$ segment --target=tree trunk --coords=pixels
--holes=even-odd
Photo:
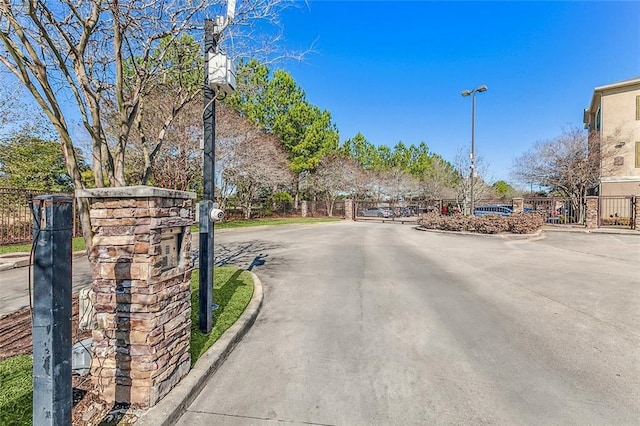
[[[335,199],[331,197],[330,197],[326,200],[328,201],[327,206],[327,215],[330,217],[334,216],[333,215],[333,209],[335,201]]]
[[[85,241],[86,251],[87,257],[91,253],[92,247],[92,237],[93,235],[90,218],[89,199],[85,198],[77,198],[77,208],[82,230],[83,237]]]

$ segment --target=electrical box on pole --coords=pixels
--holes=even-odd
[[[224,54],[220,53],[209,52],[208,65],[208,81],[211,89],[223,94],[228,95],[234,91],[236,86],[236,70],[233,61]]]

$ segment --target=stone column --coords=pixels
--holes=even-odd
[[[301,201],[300,206],[301,204],[301,216],[303,217],[307,217],[308,215],[308,202],[306,201]]]
[[[190,226],[193,222],[191,212],[193,193],[142,186],[137,187],[107,188],[77,191],[76,196],[90,198],[90,213],[94,237],[90,258],[93,263],[93,303],[97,325],[93,332],[93,357],[91,371],[92,379],[103,399],[109,403],[130,403],[133,407],[146,408],[154,405],[187,374],[190,368],[190,281],[192,269]]]
[[[513,213],[520,213],[524,212],[524,198],[514,198],[512,199]]]
[[[586,227],[589,229],[593,229],[598,228],[599,222],[599,197],[595,196],[586,196]]]
[[[354,220],[354,201],[351,199],[347,199],[343,202],[345,202],[345,219],[353,221]]]

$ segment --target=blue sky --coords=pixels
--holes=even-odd
[[[488,180],[510,180],[509,173],[516,158],[531,148],[536,141],[552,138],[570,126],[582,126],[582,111],[589,103],[595,87],[640,76],[640,2],[613,2],[569,1],[561,2],[359,1],[311,1],[305,6],[288,10],[283,17],[286,47],[302,50],[313,44],[316,52],[308,56],[305,62],[281,64],[305,91],[310,102],[331,112],[342,142],[360,132],[374,145],[417,144],[423,140],[435,152],[452,162],[458,149],[469,150],[471,135],[471,98],[462,98],[460,92],[485,84],[489,90],[477,95],[476,126],[476,152],[489,166]]]

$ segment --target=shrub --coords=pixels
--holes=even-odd
[[[508,224],[508,231],[515,234],[531,234],[541,229],[545,222],[545,219],[544,215],[536,213],[515,213],[507,218]]]
[[[486,234],[494,234],[506,232],[517,234],[528,234],[533,233],[541,229],[544,224],[545,220],[542,215],[533,213],[517,213],[507,217],[495,215],[488,215],[477,217],[471,217],[459,215],[444,216],[432,211],[419,217],[418,223],[422,228],[452,231],[467,231]]]
[[[422,227],[428,229],[443,229],[444,224],[446,217],[442,216],[438,213],[434,212],[430,212],[420,216],[418,220],[418,224]]]
[[[454,214],[445,218],[444,225],[445,225],[444,229],[450,231],[467,231],[472,229],[472,218],[458,214]]]
[[[471,221],[472,228],[476,232],[484,234],[495,234],[503,232],[507,232],[509,228],[508,218],[503,216],[490,214],[492,215],[485,215],[477,217],[473,217]]]
[[[448,216],[440,214],[436,212],[430,212],[420,216],[418,223],[421,227],[428,229],[433,229],[453,231],[465,231],[470,229],[470,218],[459,214],[451,215]]]

